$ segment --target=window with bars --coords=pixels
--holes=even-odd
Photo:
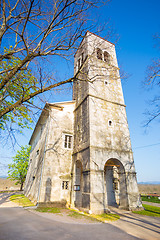
[[[72,147],[72,135],[65,135],[64,142],[64,148],[71,149]]]
[[[62,181],[62,189],[64,190],[68,190],[69,188],[69,181]]]

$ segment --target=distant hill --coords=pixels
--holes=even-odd
[[[159,185],[160,183],[160,181],[150,181],[146,182],[138,182],[138,184],[142,184],[151,185],[157,185],[155,184]]]
[[[1,178],[5,179],[9,176],[6,176],[3,175],[1,176],[0,177]]]

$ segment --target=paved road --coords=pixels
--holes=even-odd
[[[10,194],[4,193],[6,194],[0,194],[0,240],[80,240],[84,239],[91,240],[115,240],[119,239],[126,240],[136,240],[141,239],[132,236],[119,229],[116,227],[106,223],[92,223],[90,224],[66,223],[43,217],[43,215],[38,215],[34,213],[20,207],[16,207],[16,205],[10,202],[8,198]]]
[[[156,203],[144,201],[142,201],[143,204],[152,205],[153,206],[160,207],[160,203]]]
[[[97,223],[99,224],[70,224],[49,220],[51,219],[44,218],[40,216],[22,208],[0,208],[0,240],[46,240],[80,240],[85,239],[90,240],[111,240],[109,239],[115,240],[119,239],[126,240],[133,240],[138,239],[124,232],[116,227],[112,226],[109,224]]]
[[[121,219],[115,222],[111,223],[102,223],[80,224],[75,221],[74,223],[68,222],[59,221],[54,214],[50,214],[49,217],[42,213],[35,214],[35,213],[22,208],[11,202],[10,202],[8,198],[10,194],[4,193],[6,194],[0,194],[0,240],[81,240],[85,239],[90,240],[136,240],[136,239],[159,240],[160,238],[160,220],[157,218],[151,218],[133,214],[125,211],[118,210],[121,215]]]

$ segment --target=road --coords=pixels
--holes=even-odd
[[[74,223],[68,223],[60,221],[56,221],[55,214],[53,217],[48,218],[44,217],[43,213],[39,215],[25,209],[21,207],[18,207],[12,203],[8,199],[9,195],[5,194],[0,194],[0,240],[81,240],[85,239],[90,240],[129,240],[148,239],[141,237],[143,238],[134,237],[133,231],[134,226],[131,232],[131,234],[127,233],[127,224],[124,220],[121,222],[118,220],[115,227],[113,223],[97,223],[81,224],[75,221]],[[153,235],[151,239],[158,239]],[[136,232],[136,224],[134,224]],[[118,227],[122,224],[121,228]],[[122,230],[124,226],[124,231]]]
[[[139,239],[129,235],[116,227],[112,226],[109,224],[97,223],[99,224],[70,224],[49,220],[51,219],[44,218],[29,211],[22,208],[11,207],[9,208],[0,208],[0,240],[29,240],[27,239],[34,240],[68,240],[80,240],[85,239],[90,240],[96,240],[100,239],[102,240],[106,239],[110,240],[110,239],[114,240],[121,239],[126,240]]]

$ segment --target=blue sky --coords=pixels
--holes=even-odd
[[[125,0],[120,1],[118,0],[112,0],[109,4],[104,7],[95,9],[90,15],[90,19],[102,25],[109,20],[109,24],[114,30],[119,37],[118,43],[116,44],[116,48],[119,65],[130,77],[126,80],[122,81],[124,96],[125,100],[128,120],[135,163],[137,173],[138,181],[160,181],[160,175],[159,171],[160,167],[160,121],[154,121],[148,129],[144,129],[143,124],[146,118],[144,113],[148,106],[147,101],[153,97],[157,89],[147,92],[142,84],[145,77],[146,66],[149,65],[154,57],[158,57],[159,53],[157,49],[154,47],[153,34],[160,32],[160,16],[159,12],[160,6],[160,0],[154,0],[150,1],[138,0],[131,1]],[[7,164],[11,162],[11,156],[14,156],[16,152],[6,147],[0,147],[0,175],[6,175],[6,170],[2,166],[2,164]],[[61,93],[55,95],[49,100],[54,101],[60,101],[71,100],[72,96],[72,91],[66,90]],[[73,74],[73,58],[67,68],[67,69],[59,73],[57,68],[57,76],[64,78]],[[26,131],[24,136],[19,137],[21,144],[24,145],[28,143],[32,131]],[[104,38],[107,34],[107,28],[99,34]],[[20,148],[17,146],[16,150]]]

